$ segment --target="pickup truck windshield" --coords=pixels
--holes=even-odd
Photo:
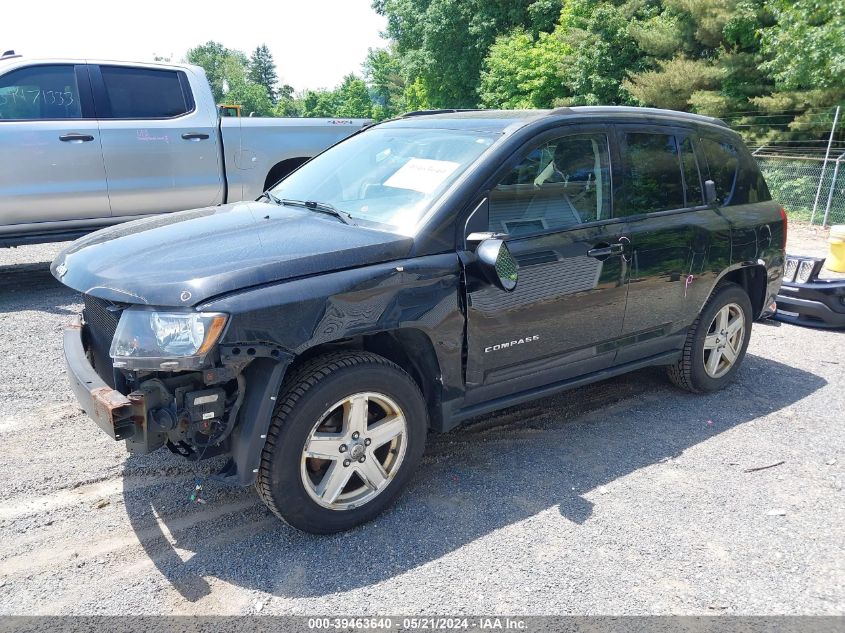
[[[318,202],[328,204],[348,214],[353,218],[388,225],[403,233],[408,233],[423,217],[437,198],[496,140],[498,135],[474,131],[435,129],[380,129],[376,128],[352,137],[312,160],[272,189],[274,196],[278,198]]]

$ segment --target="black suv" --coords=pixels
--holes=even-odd
[[[744,356],[754,320],[770,309],[783,274],[786,219],[740,138],[718,120],[676,112],[637,108],[581,107],[542,111],[455,111],[410,115],[369,127],[308,162],[256,201],[182,212],[107,228],[73,243],[52,263],[54,276],[85,295],[83,319],[66,329],[64,343],[72,388],[83,407],[105,432],[141,454],[165,446],[193,461],[222,453],[230,457],[219,478],[241,485],[254,484],[273,513],[300,529],[322,533],[340,531],[375,517],[396,498],[421,459],[428,430],[447,431],[468,418],[645,366],[664,365],[674,384],[697,393],[720,389],[733,379]]]

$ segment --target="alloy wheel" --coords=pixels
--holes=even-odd
[[[351,395],[329,407],[310,432],[303,448],[301,463],[302,481],[310,497],[321,506],[334,510],[348,510],[368,503],[386,488],[399,470],[404,459],[408,432],[406,419],[401,409],[392,399],[383,394],[372,392],[364,392]]]
[[[722,377],[734,366],[741,352],[745,335],[745,314],[739,305],[735,303],[729,303],[721,308],[716,314],[708,329],[704,342],[704,365],[707,375],[715,379]]]

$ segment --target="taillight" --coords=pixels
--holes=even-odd
[[[788,220],[785,208],[781,207],[780,211],[783,227],[783,244],[784,250],[786,247],[787,236],[788,230]]]

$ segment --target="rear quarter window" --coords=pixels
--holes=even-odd
[[[709,169],[710,178],[715,183],[717,196],[721,206],[733,206],[771,200],[767,186],[754,159],[743,145],[725,139],[701,138],[701,147]]]

